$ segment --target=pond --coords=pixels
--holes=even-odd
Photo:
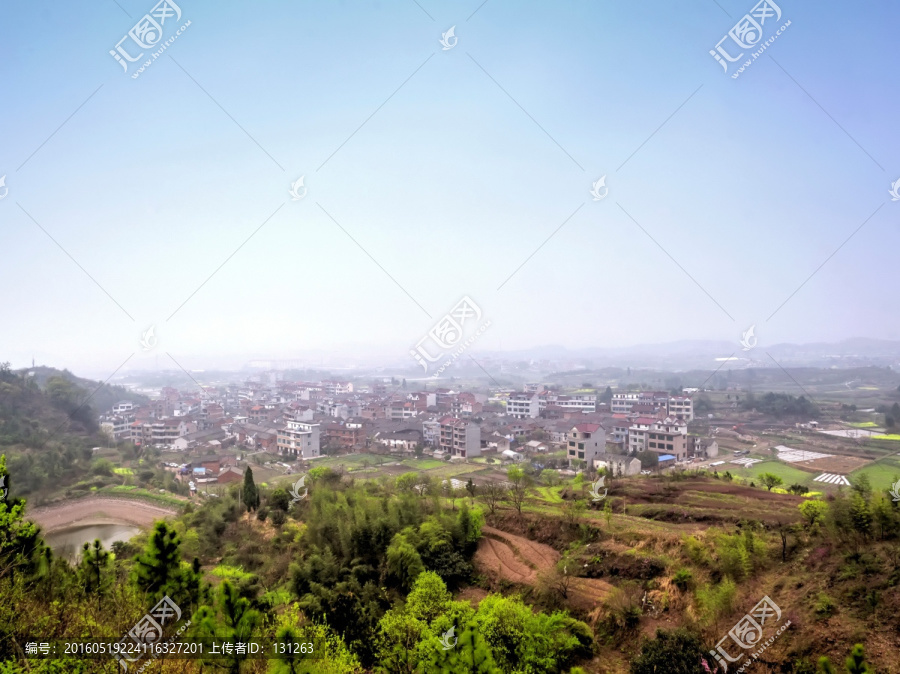
[[[104,523],[102,524],[89,524],[60,529],[44,534],[44,540],[53,550],[56,556],[65,558],[73,562],[79,559],[84,542],[91,543],[98,538],[106,550],[109,550],[112,544],[118,541],[126,541],[141,532],[141,528],[130,524],[120,523]]]

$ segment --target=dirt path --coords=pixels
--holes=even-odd
[[[38,508],[27,513],[27,517],[40,525],[46,533],[69,527],[74,524],[121,522],[149,528],[156,520],[165,518],[175,514],[176,509],[152,504],[138,500],[116,499],[90,497],[60,504]]]

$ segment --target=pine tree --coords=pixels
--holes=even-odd
[[[157,600],[168,594],[173,600],[178,601],[173,595],[178,594],[182,578],[180,563],[179,540],[175,531],[169,528],[166,523],[161,521],[156,523],[143,553],[136,556],[132,573],[135,584],[153,600]]]
[[[248,465],[244,474],[243,492],[242,494],[244,505],[248,513],[256,510],[259,506],[260,500],[259,493],[254,481],[252,470]]]
[[[104,572],[109,565],[110,553],[104,549],[100,540],[96,538],[93,545],[85,542],[83,546],[82,556],[79,565],[78,573],[81,586],[86,595],[96,593],[98,602],[98,611],[101,610],[101,600],[109,579],[104,577]]]
[[[204,638],[214,638],[229,642],[245,642],[252,639],[260,620],[259,612],[251,608],[249,600],[240,596],[237,590],[228,580],[221,583],[214,606],[201,606],[196,613],[196,628],[193,636]],[[209,663],[221,668],[225,668],[233,674],[239,674],[242,662],[248,658],[246,654],[232,653],[227,660],[218,659]]]

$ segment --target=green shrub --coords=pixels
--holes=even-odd
[[[720,583],[706,587],[699,587],[696,591],[697,602],[702,616],[707,622],[713,622],[720,617],[729,613],[733,610],[734,602],[736,595],[736,585],[731,579],[726,577]]]
[[[684,551],[692,562],[697,565],[709,565],[711,558],[705,544],[693,536],[686,536],[683,541]]]
[[[817,601],[814,609],[816,614],[823,618],[827,618],[834,614],[836,607],[834,600],[825,593],[819,593]]]
[[[272,522],[275,526],[281,526],[286,522],[287,516],[284,511],[279,509],[275,509],[271,514],[271,518]]]
[[[683,593],[692,585],[693,577],[690,570],[684,568],[677,570],[672,579],[672,581]]]

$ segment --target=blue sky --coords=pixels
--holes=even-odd
[[[180,3],[182,21],[164,25],[164,40],[189,19],[191,24],[138,79],[129,78],[108,53],[154,2],[5,3],[0,31],[1,168],[9,193],[0,202],[1,359],[110,372],[135,351],[129,367],[148,362],[138,338],[152,324],[164,350],[189,367],[209,366],[218,358],[298,358],[311,351],[400,357],[464,294],[476,300],[492,323],[477,349],[510,349],[555,343],[574,348],[694,339],[736,340],[753,323],[761,343],[825,341],[855,336],[900,339],[900,320],[890,307],[896,293],[900,206],[887,192],[900,175],[896,65],[900,60],[900,5],[886,2],[834,5],[780,2],[785,32],[737,79],[729,78],[708,53],[754,3],[732,0],[659,3],[597,2],[534,3],[409,1],[349,3]],[[593,202],[590,184],[607,174],[608,197]],[[292,202],[287,189],[302,174],[309,193]],[[439,38],[454,25],[457,45],[442,51]],[[778,27],[767,22],[764,40]]]

